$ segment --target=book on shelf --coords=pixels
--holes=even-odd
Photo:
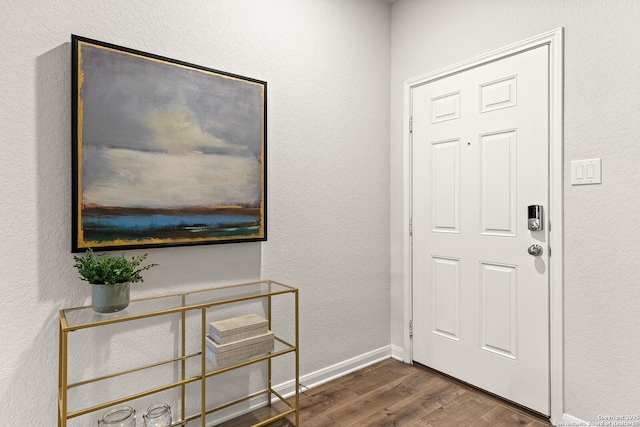
[[[252,357],[272,351],[274,347],[274,333],[268,330],[267,333],[224,344],[219,344],[210,336],[206,336],[206,356],[208,360],[218,367],[231,365],[237,363],[239,363]]]
[[[268,332],[268,321],[260,316],[252,314],[242,316],[221,320],[209,323],[208,328],[208,333],[212,340],[218,344],[226,344],[265,334]]]

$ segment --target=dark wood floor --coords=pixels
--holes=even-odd
[[[551,425],[548,421],[509,403],[484,393],[455,380],[418,365],[410,365],[391,359],[381,362],[300,394],[300,427],[357,427],[372,426],[453,427],[506,427],[510,426],[543,427]],[[250,414],[222,425],[228,427],[251,425],[255,419]],[[294,427],[294,417],[270,423],[269,427]]]

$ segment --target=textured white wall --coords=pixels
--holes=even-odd
[[[565,277],[565,400],[565,412],[579,419],[597,421],[597,415],[639,414],[640,404],[640,357],[640,318],[638,307],[640,300],[640,230],[637,217],[640,206],[640,117],[638,103],[640,92],[640,26],[640,3],[636,0],[401,0],[392,7],[391,145],[391,266],[392,344],[402,346],[402,135],[403,81],[562,26],[565,30]],[[602,157],[603,185],[572,187],[570,183],[570,160]]]
[[[0,155],[0,264],[0,341],[5,349],[0,371],[0,416],[7,425],[25,425],[22,416],[37,417],[31,425],[55,425],[57,390],[57,310],[89,302],[90,288],[76,277],[70,252],[70,37],[72,33],[268,81],[268,242],[149,250],[151,260],[161,265],[148,273],[144,284],[134,286],[134,296],[268,277],[301,287],[301,374],[309,373],[389,344],[389,152],[390,6],[381,1],[201,0],[188,2],[156,1],[5,0],[0,5],[0,139],[4,143]],[[103,352],[119,352],[102,343],[96,348],[89,342],[79,342],[77,350],[96,358],[88,369],[98,370]],[[92,337],[99,342],[107,336],[98,333]]]

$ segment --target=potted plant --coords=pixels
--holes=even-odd
[[[81,280],[89,282],[92,286],[92,307],[96,312],[105,313],[120,311],[129,305],[130,295],[130,284],[144,281],[141,275],[142,272],[155,266],[158,264],[150,264],[140,267],[141,263],[147,258],[146,254],[128,259],[123,255],[117,257],[107,253],[99,255],[95,255],[90,247],[83,256],[74,256],[75,266],[78,270]]]

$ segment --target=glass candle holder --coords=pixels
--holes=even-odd
[[[172,423],[172,419],[170,405],[163,403],[159,404],[152,405],[147,409],[147,413],[143,415],[144,423],[145,427],[170,427]]]
[[[108,411],[104,413],[102,419],[98,421],[98,426],[111,427],[136,427],[136,413],[134,409],[128,406],[123,407],[117,408]]]

